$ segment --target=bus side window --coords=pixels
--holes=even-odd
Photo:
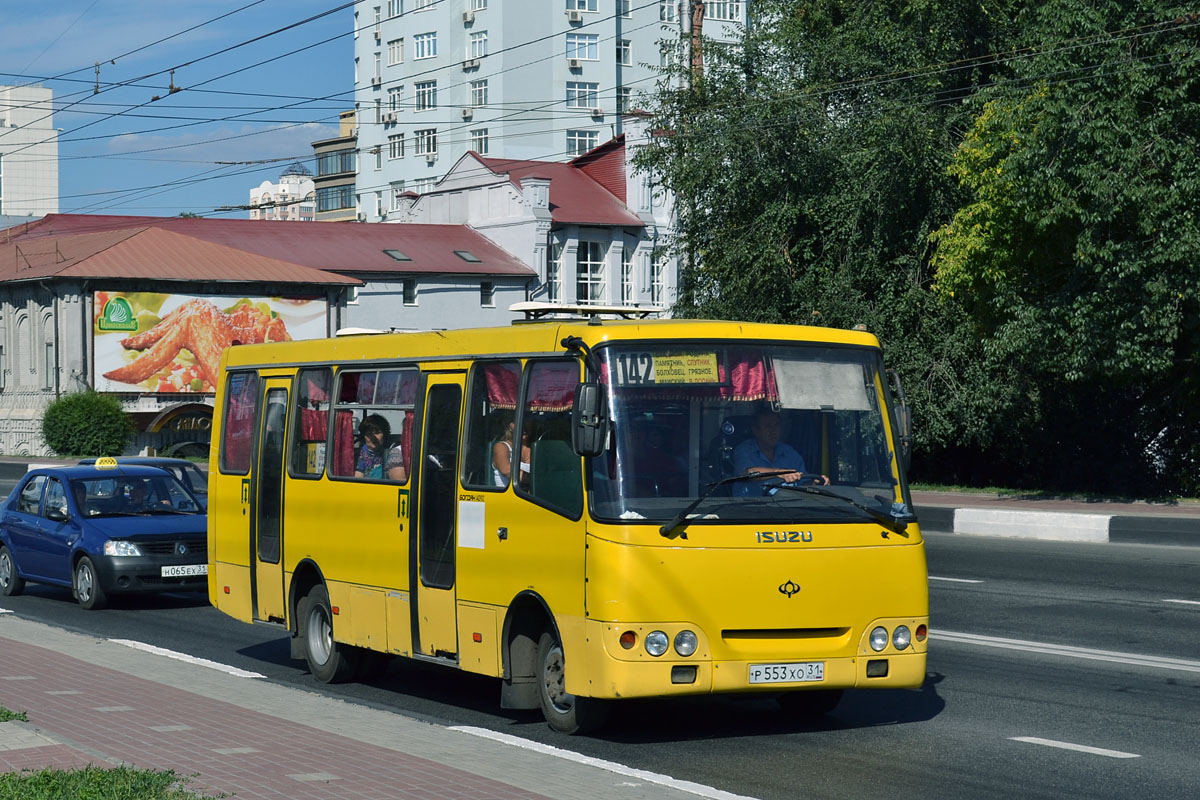
[[[250,468],[253,431],[258,412],[259,379],[256,372],[237,372],[230,374],[227,380],[227,392],[221,431],[220,470],[225,473],[236,474],[247,474]]]
[[[330,471],[332,477],[399,483],[407,483],[412,457],[412,425],[418,376],[415,369],[387,369],[363,371],[340,370],[338,377],[337,404],[334,409],[334,427]]]
[[[579,380],[580,370],[579,361],[542,361],[529,363],[521,419],[519,423],[523,439],[527,433],[530,446],[530,483],[526,494],[518,484],[519,491],[569,517],[576,518],[582,514],[582,476],[581,457],[575,454],[571,444],[570,419],[575,390]]]
[[[302,369],[298,376],[293,434],[291,438],[291,475],[299,477],[319,477],[325,468],[332,374],[330,368]]]
[[[519,361],[478,363],[472,371],[467,408],[466,443],[462,468],[463,486],[475,489],[503,489],[508,486],[512,468],[513,441],[516,416],[516,404],[520,370]]]

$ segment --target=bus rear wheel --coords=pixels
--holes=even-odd
[[[549,726],[556,731],[569,735],[590,733],[600,728],[607,719],[610,707],[605,701],[593,698],[575,696],[567,692],[565,686],[565,660],[562,645],[555,631],[549,628],[540,637],[537,654],[538,676],[540,705]]]
[[[311,674],[321,683],[336,683],[350,680],[356,672],[360,655],[357,648],[334,641],[331,605],[326,587],[317,584],[301,601],[298,608],[299,629],[304,637],[304,653]]]

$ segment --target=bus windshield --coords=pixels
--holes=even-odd
[[[667,521],[694,503],[686,524],[745,522],[861,522],[905,516],[911,503],[887,434],[890,425],[885,400],[886,387],[879,354],[874,349],[806,344],[676,343],[619,343],[597,348],[613,426],[606,451],[590,460],[588,495],[593,518],[626,523]]]

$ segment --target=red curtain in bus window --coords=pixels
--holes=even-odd
[[[304,408],[300,412],[300,439],[304,441],[325,441],[328,421],[328,411]]]
[[[548,363],[540,361],[532,371],[528,389],[527,406],[532,411],[558,412],[571,409],[580,375],[578,361]]]
[[[406,474],[410,474],[412,466],[412,432],[414,415],[411,410],[406,412],[402,423],[401,440],[401,451],[405,464],[405,470]]]
[[[488,400],[493,409],[510,410],[515,410],[517,406],[517,399],[520,369],[516,363],[509,364],[487,364],[482,367],[487,388]]]
[[[727,381],[729,385],[721,387],[721,396],[726,399],[738,401],[776,400],[778,396],[773,372],[762,350],[729,350],[726,364],[719,365],[719,375],[723,382]]]
[[[332,474],[336,476],[352,476],[354,472],[355,462],[354,439],[355,429],[353,412],[349,410],[337,410],[335,418],[334,452],[332,463]]]
[[[251,444],[258,406],[259,384],[257,372],[231,373],[227,382],[228,390],[224,424],[222,428],[221,469],[226,472],[243,473],[249,471]]]

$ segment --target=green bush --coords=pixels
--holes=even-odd
[[[87,391],[62,396],[48,406],[43,416],[42,429],[44,441],[57,454],[63,456],[114,456],[122,453],[133,432],[133,421],[114,397]]]

